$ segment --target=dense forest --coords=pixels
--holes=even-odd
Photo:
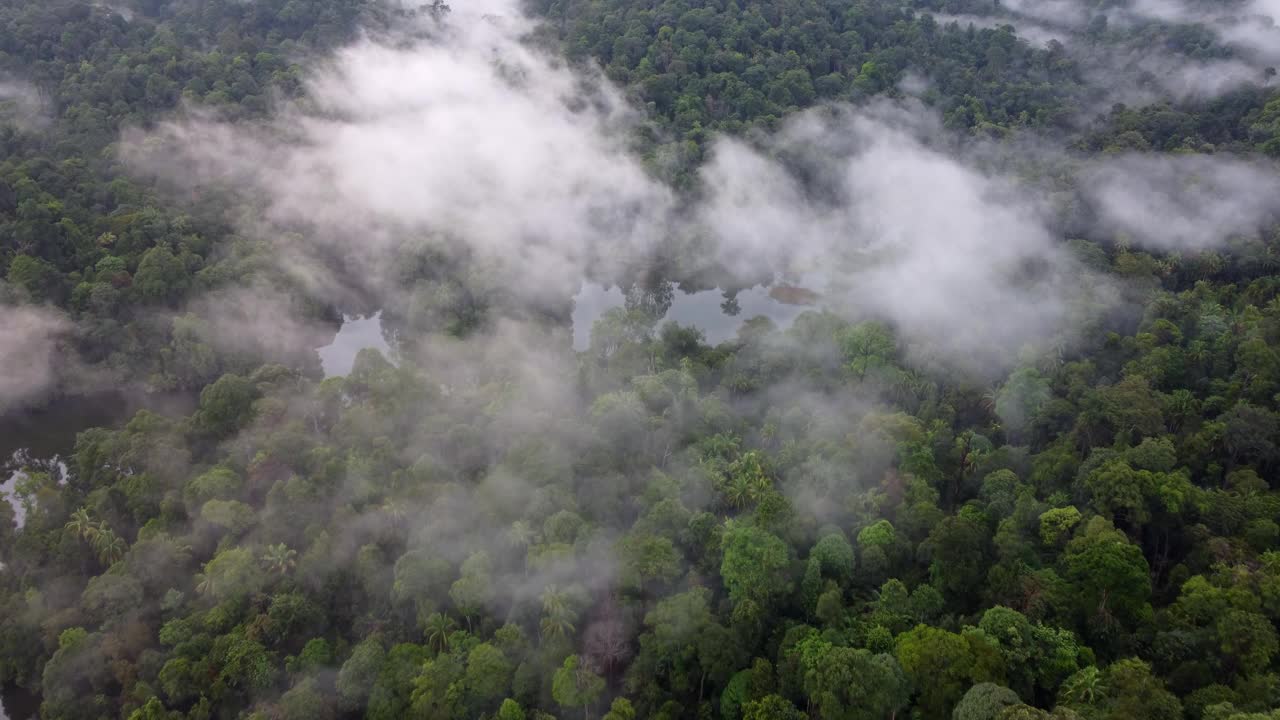
[[[46,720],[312,720],[420,718],[667,720],[1261,720],[1280,718],[1280,158],[1280,88],[1274,83],[1275,22],[1262,3],[990,2],[974,0],[531,0],[528,5],[384,0],[0,0],[0,418],[32,418],[69,397],[110,391],[137,414],[80,432],[52,459],[23,456],[0,514],[0,685]],[[361,348],[347,375],[326,375],[316,353],[347,315],[379,311],[388,352]],[[668,316],[680,296],[712,289],[739,326],[723,343]],[[592,317],[584,349],[573,345],[574,290],[586,281],[616,288],[621,300]],[[787,323],[741,311],[739,295],[761,283],[800,308]],[[817,273],[823,288],[789,286]]]

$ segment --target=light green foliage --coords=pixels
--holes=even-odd
[[[803,641],[796,646],[803,675],[803,689],[810,702],[819,709],[820,716],[827,720],[870,720],[892,715],[905,706],[910,693],[906,677],[895,659],[888,655],[874,655],[868,650],[834,646],[814,636]]]
[[[335,683],[336,688],[346,707],[352,708],[357,707],[365,702],[382,665],[384,657],[384,650],[379,638],[375,636],[366,639],[356,646],[339,671]]]
[[[1047,511],[1039,517],[1039,530],[1041,541],[1048,546],[1054,546],[1062,544],[1070,532],[1081,520],[1082,516],[1079,510],[1073,506],[1062,508],[1055,508]]]
[[[604,680],[583,665],[580,656],[570,655],[564,662],[561,668],[555,672],[552,682],[552,692],[556,702],[566,708],[585,707],[595,701],[604,689]]]
[[[474,647],[468,652],[464,680],[468,693],[479,706],[493,705],[508,692],[513,666],[500,650],[487,643],[482,643]]]
[[[208,523],[221,529],[232,535],[238,535],[251,526],[254,521],[254,513],[253,508],[244,503],[233,500],[216,500],[208,500],[201,508],[200,513],[201,519]]]
[[[765,607],[790,590],[791,582],[787,575],[787,568],[790,563],[790,552],[786,544],[776,536],[762,529],[743,523],[732,523],[726,528],[723,541],[724,557],[720,570],[725,585],[735,602],[751,601]]]
[[[618,697],[614,699],[608,712],[603,716],[603,720],[635,720],[636,714],[631,702],[625,698]]]
[[[242,482],[238,475],[230,468],[223,466],[217,466],[191,480],[183,489],[183,495],[184,503],[190,511],[197,511],[209,500],[233,500],[240,490]]]
[[[504,699],[495,717],[496,720],[525,720],[526,714],[519,704],[513,700],[508,698]]]
[[[996,720],[1004,709],[1021,703],[1018,694],[1007,688],[989,682],[976,684],[968,690],[956,706],[952,716],[954,720]]]
[[[871,547],[889,548],[896,542],[896,535],[893,525],[886,520],[881,519],[859,531],[857,538],[858,548],[863,549]]]
[[[781,696],[773,694],[756,701],[747,702],[743,707],[742,720],[803,720],[806,716],[790,702]]]
[[[839,342],[848,372],[858,380],[873,379],[881,379],[894,369],[893,360],[896,354],[896,342],[891,332],[883,325],[873,322],[865,322],[849,328],[840,335]]]
[[[386,653],[385,658],[378,669],[376,679],[369,693],[368,710],[367,714],[370,720],[392,720],[406,716],[410,711],[414,686],[414,680],[430,655],[426,649],[418,645],[403,643],[394,646]]]
[[[1065,577],[1074,584],[1078,612],[1097,628],[1112,623],[1133,623],[1150,616],[1151,609],[1148,603],[1151,591],[1149,567],[1140,549],[1103,519],[1094,517],[1079,535],[1069,543],[1063,556]]]
[[[241,547],[227,549],[220,552],[205,565],[196,585],[197,591],[202,595],[218,600],[222,600],[241,597],[258,589],[262,583],[263,577],[257,559],[249,549]]]
[[[281,697],[279,703],[279,715],[285,720],[327,720],[336,717],[335,707],[331,700],[321,691],[315,678],[307,677],[298,682]]]
[[[263,689],[271,684],[276,673],[274,660],[267,648],[241,631],[219,637],[214,643],[212,651],[212,659],[220,669],[219,680],[232,687],[240,688],[246,691]]]
[[[626,538],[620,543],[619,550],[629,580],[633,587],[640,588],[651,582],[667,582],[675,578],[679,572],[681,558],[672,541],[666,537],[645,534]]]
[[[480,612],[489,601],[492,592],[491,577],[491,562],[487,553],[482,551],[468,558],[462,565],[460,578],[452,584],[449,594],[459,612],[465,617],[469,618]]]
[[[996,518],[1004,518],[1013,512],[1020,486],[1017,475],[1006,469],[991,473],[984,477],[979,493],[979,498],[987,504],[987,513]]]
[[[214,437],[223,437],[243,427],[253,416],[253,402],[257,395],[255,388],[247,379],[234,375],[225,375],[201,391],[199,407],[192,419],[196,427]]]
[[[919,693],[919,706],[927,718],[946,718],[969,686],[968,680],[973,672],[975,659],[965,637],[923,624],[897,637],[895,655],[903,670]]]
[[[166,710],[164,706],[159,699],[153,696],[141,707],[129,715],[128,720],[181,720],[183,717],[182,712]]]
[[[823,537],[815,544],[810,553],[810,558],[815,558],[818,562],[824,577],[836,580],[839,584],[844,585],[851,580],[854,569],[854,553],[852,547],[844,536],[840,534],[828,534]]]

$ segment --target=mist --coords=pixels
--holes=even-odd
[[[1054,242],[1039,199],[1018,188],[1014,178],[989,174],[963,155],[932,109],[914,101],[819,108],[791,117],[774,135],[714,141],[693,201],[682,201],[629,151],[629,135],[642,121],[620,92],[590,67],[569,66],[527,41],[532,23],[507,7],[455,9],[442,26],[394,46],[372,38],[343,50],[309,77],[305,100],[283,107],[272,122],[252,129],[220,122],[193,108],[155,133],[130,135],[123,153],[132,166],[179,186],[237,187],[253,211],[238,217],[242,234],[270,239],[281,270],[326,302],[341,302],[357,284],[365,295],[386,296],[400,271],[396,259],[408,239],[419,238],[456,263],[478,266],[507,299],[496,311],[513,315],[531,304],[560,308],[584,280],[655,262],[675,246],[688,263],[742,279],[823,268],[830,276],[824,304],[843,314],[887,320],[933,360],[987,374],[1009,365],[1020,349],[1072,331],[1082,306],[1103,300],[1107,290]]]
[[[77,365],[74,361],[74,352],[68,348],[73,325],[70,320],[57,310],[35,306],[17,305],[0,305],[0,413],[6,413],[45,399],[65,379],[76,375]]]
[[[1115,103],[1142,105],[1160,101],[1204,102],[1247,86],[1264,86],[1272,82],[1267,70],[1277,62],[1276,48],[1280,35],[1274,24],[1276,15],[1265,3],[1252,2],[1235,13],[1167,0],[1146,0],[1102,9],[1074,0],[1005,3],[991,15],[934,15],[941,22],[956,22],[981,28],[1013,27],[1018,36],[1037,46],[1057,40],[1080,67],[1092,98],[1075,121],[1084,125]],[[1223,45],[1214,51],[1185,54],[1167,47],[1166,26],[1193,26],[1204,29]],[[1134,33],[1126,42],[1118,43],[1116,31]]]
[[[1197,127],[1203,153],[1108,152],[1112,147],[1176,146],[1184,135],[1097,117],[1113,100],[1199,102],[1253,81],[1262,51],[1190,57],[1102,27],[1098,8],[1070,0],[1012,2],[985,15],[936,18],[1015,28],[1049,51],[1008,53],[1010,36],[939,33],[921,47],[950,66],[934,82],[854,26],[857,7],[803,68],[725,71],[743,82],[738,100],[706,91],[708,129],[688,121],[708,72],[665,68],[677,88],[651,104],[643,37],[621,43],[606,67],[564,58],[556,34],[505,0],[418,7],[303,67],[251,54],[260,90],[236,109],[216,83],[146,83],[187,98],[129,126],[101,158],[133,177],[84,194],[101,205],[66,244],[20,251],[56,257],[57,283],[11,270],[18,295],[65,299],[69,312],[0,298],[0,414],[63,391],[115,383],[77,360],[76,346],[194,404],[176,413],[147,410],[59,440],[66,473],[27,473],[21,531],[0,508],[0,541],[2,680],[41,691],[48,718],[120,713],[331,715],[512,718],[559,707],[568,717],[625,697],[614,717],[726,717],[832,715],[951,717],[958,703],[1069,705],[1079,687],[1101,687],[1088,712],[1124,714],[1111,692],[1179,685],[1210,658],[1223,688],[1255,678],[1220,641],[1224,631],[1267,627],[1273,613],[1237,627],[1187,627],[1186,666],[1153,660],[1150,640],[1177,626],[1177,582],[1199,592],[1275,544],[1265,485],[1280,464],[1280,362],[1268,347],[1280,320],[1267,276],[1280,204],[1280,164],[1208,147],[1219,137]],[[284,2],[216,42],[292,50],[270,38],[299,6]],[[764,43],[792,20],[711,16],[672,19],[682,34],[705,20]],[[867,28],[924,37],[937,28],[888,6]],[[1158,12],[1143,5],[1105,11],[1110,23],[1164,23]],[[1222,112],[1223,136],[1249,134],[1250,107]],[[727,47],[702,56],[705,69],[748,62]],[[736,320],[713,334],[697,315],[718,310]],[[331,355],[334,333],[355,317],[354,341]],[[579,37],[567,53],[609,57]],[[777,697],[758,712],[743,709],[751,695]],[[884,699],[852,694],[885,680]],[[1243,244],[1257,257],[1214,257]],[[115,306],[87,305],[101,286]],[[950,667],[935,688],[936,657]]]
[[[1125,235],[1142,246],[1169,251],[1191,251],[1221,248],[1232,236],[1253,234],[1274,221],[1280,209],[1280,168],[1272,161],[1217,155],[1187,155],[1128,155],[1093,165],[1082,172],[1082,186],[1098,212],[1097,216],[1101,229]]]

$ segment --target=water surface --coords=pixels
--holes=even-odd
[[[195,407],[195,395],[186,393],[132,393],[121,391],[106,391],[90,394],[72,395],[55,398],[42,407],[19,410],[0,416],[0,497],[14,505],[19,528],[24,520],[24,509],[12,494],[25,468],[52,473],[65,480],[66,466],[62,459],[70,457],[74,450],[77,433],[96,427],[120,427],[140,409],[147,409],[170,416],[189,414]]]
[[[748,319],[765,316],[780,327],[787,327],[802,313],[823,303],[820,278],[806,276],[794,283],[779,282],[736,290],[712,289],[690,292],[682,291],[676,283],[668,283],[670,300],[655,327],[670,321],[697,328],[703,332],[708,343],[715,345],[735,338],[739,330]],[[619,287],[586,282],[574,299],[572,317],[574,350],[583,351],[589,347],[592,327],[609,309],[626,306],[626,296]]]
[[[0,720],[35,720],[38,716],[40,700],[38,696],[24,689],[13,686],[6,686],[0,689]]]
[[[370,316],[344,316],[344,321],[331,343],[317,349],[325,377],[344,376],[350,373],[356,356],[360,350],[367,348],[377,349],[385,356],[390,357],[391,349],[383,333],[381,310]]]

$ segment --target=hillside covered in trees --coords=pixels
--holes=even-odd
[[[129,415],[82,431],[43,458],[19,451],[0,511],[0,714],[58,720],[634,719],[691,720],[1262,720],[1280,718],[1280,252],[1280,33],[1264,2],[978,2],[974,0],[550,0],[429,3],[389,0],[0,0],[0,421],[74,424],[47,407],[104,392]],[[348,316],[377,313],[386,351],[359,349],[346,375],[326,373],[317,354]],[[722,343],[678,313],[682,299],[710,294],[735,331]],[[787,318],[757,315],[762,284]],[[591,307],[584,286],[612,301]]]

